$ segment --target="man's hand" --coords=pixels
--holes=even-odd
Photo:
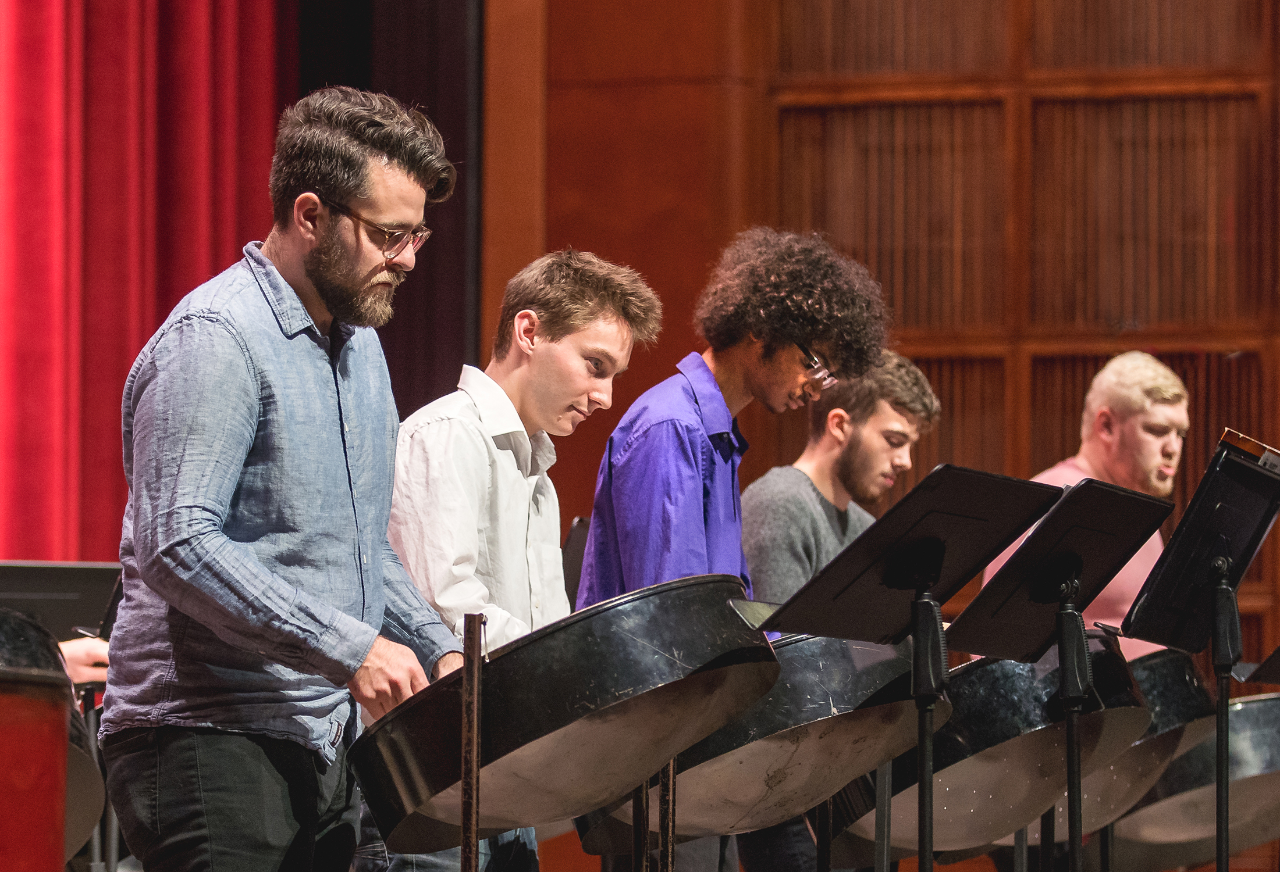
[[[436,680],[462,667],[464,663],[464,659],[462,654],[458,652],[448,652],[440,657],[437,661],[433,669],[432,680]]]
[[[105,683],[107,679],[108,653],[108,642],[98,637],[87,637],[65,641],[58,644],[66,664],[67,673],[74,684],[95,683]]]
[[[413,650],[378,635],[364,662],[347,685],[356,701],[366,709],[375,720],[379,719],[398,704],[427,686],[427,678]]]

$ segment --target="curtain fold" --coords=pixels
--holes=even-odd
[[[237,259],[243,242],[264,236],[271,226],[267,181],[277,105],[275,3],[248,0],[185,0],[180,4],[153,0],[0,0],[0,231],[0,416],[0,559],[114,560],[126,492],[121,463],[119,398],[131,361],[167,312],[184,294]]]

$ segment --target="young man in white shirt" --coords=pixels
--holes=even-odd
[[[464,614],[484,613],[486,651],[494,649],[569,614],[561,561],[558,496],[547,472],[556,459],[551,436],[569,436],[590,413],[611,407],[613,378],[626,369],[634,342],[651,343],[660,331],[661,303],[637,272],[586,253],[568,250],[545,255],[517,274],[506,287],[492,359],[484,371],[465,365],[457,391],[427,405],[404,420],[399,433],[389,539],[418,588],[455,633],[461,636]],[[531,830],[482,843],[482,869],[537,869]],[[455,861],[434,855],[428,858],[393,858],[390,868],[457,868]]]

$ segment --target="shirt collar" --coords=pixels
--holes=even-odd
[[[510,445],[518,455],[528,455],[529,474],[535,475],[544,471],[554,464],[556,457],[553,443],[545,431],[539,431],[529,438],[513,402],[500,385],[480,369],[469,365],[464,365],[457,387],[467,394],[476,406],[485,433],[496,441],[500,440]],[[527,465],[521,457],[521,466]]]
[[[247,262],[275,315],[282,333],[290,338],[310,328],[319,332],[297,293],[284,279],[274,264],[261,251],[262,242],[247,243],[243,250]]]
[[[749,446],[738,428],[736,419],[731,415],[715,377],[701,355],[696,352],[692,352],[677,364],[677,369],[688,379],[705,430],[718,450],[743,454]]]

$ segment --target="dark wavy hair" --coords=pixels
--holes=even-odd
[[[439,203],[451,195],[455,180],[455,167],[445,158],[443,139],[431,121],[419,110],[408,108],[389,96],[339,86],[313,92],[285,110],[280,119],[270,177],[274,222],[278,227],[287,225],[297,196],[310,191],[342,205],[369,192],[368,159],[385,156],[406,171],[425,190],[428,203]]]
[[[591,253],[566,249],[545,255],[521,270],[506,286],[493,351],[494,359],[503,360],[509,352],[514,332],[514,318],[521,310],[532,310],[539,316],[539,328],[550,341],[554,342],[588,326],[600,317],[614,315],[630,327],[634,344],[649,344],[656,339],[661,327],[662,303],[636,270],[609,262]]]
[[[885,337],[887,317],[880,286],[862,265],[837,253],[822,236],[755,227],[738,234],[724,252],[698,302],[695,313],[695,326],[714,351],[721,351],[753,336],[761,341],[766,359],[788,344],[801,343],[812,350],[820,347],[833,374],[846,378],[858,376],[878,362]]]
[[[902,414],[915,417],[920,434],[928,432],[940,416],[941,406],[926,377],[911,361],[890,350],[883,350],[882,361],[859,378],[842,380],[824,391],[810,405],[810,442],[821,439],[826,430],[828,414],[834,409],[843,409],[855,425],[862,425],[872,416],[879,400],[883,399]]]

